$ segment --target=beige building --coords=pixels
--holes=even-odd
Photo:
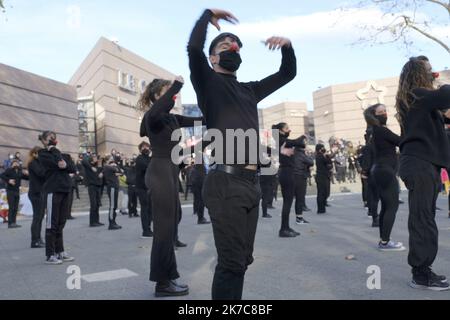
[[[259,109],[259,123],[261,131],[271,130],[272,125],[282,122],[286,122],[292,131],[291,134],[292,137],[298,137],[309,132],[309,127],[308,112],[306,103],[302,102],[285,102],[280,104],[262,109]]]
[[[4,64],[0,64],[0,143],[0,160],[4,161],[9,153],[21,152],[23,161],[27,160],[28,151],[35,146],[42,146],[37,137],[43,130],[52,130],[56,132],[59,143],[58,147],[64,152],[75,156],[78,152],[77,148],[78,142],[78,122],[76,92],[74,87],[11,67]]]
[[[400,128],[395,116],[395,98],[398,86],[398,77],[384,79],[334,85],[318,90],[313,93],[314,112],[314,125],[316,140],[320,140],[327,143],[330,137],[334,137],[351,141],[355,144],[359,143],[364,144],[364,135],[366,128],[366,124],[363,115],[363,111],[366,107],[376,103],[382,103],[386,105],[389,118],[388,123],[388,127],[399,135]],[[443,71],[439,80],[442,83],[450,82],[450,71]]]
[[[90,149],[100,154],[107,154],[114,148],[128,156],[137,152],[137,145],[144,139],[139,136],[139,131],[142,114],[136,111],[135,107],[141,94],[145,89],[146,85],[155,78],[174,79],[175,75],[159,67],[115,43],[101,37],[95,46],[69,81],[70,84],[78,89],[80,120],[80,152]],[[176,103],[175,112],[181,113],[181,99],[179,98]]]

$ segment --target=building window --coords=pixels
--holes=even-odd
[[[89,150],[92,152],[97,153],[96,125],[95,108],[95,102],[92,100],[79,100],[78,106],[79,124],[79,153],[85,153]]]

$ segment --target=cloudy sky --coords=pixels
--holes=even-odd
[[[298,59],[298,76],[293,82],[262,102],[260,108],[286,101],[306,101],[312,110],[312,91],[333,84],[396,76],[409,55],[428,54],[436,70],[442,70],[450,66],[448,54],[439,46],[418,36],[413,38],[415,45],[409,52],[396,44],[383,46],[351,45],[365,33],[357,26],[363,24],[375,26],[389,20],[379,8],[352,9],[352,3],[328,0],[314,1],[282,0],[238,0],[218,1],[214,0],[168,1],[142,0],[113,1],[107,0],[4,0],[7,12],[0,15],[0,62],[63,82],[67,82],[100,37],[118,40],[119,44],[170,71],[189,79],[189,74],[186,46],[192,27],[205,8],[209,7],[230,10],[239,18],[241,24],[234,26],[222,22],[222,31],[230,31],[239,35],[244,43],[242,54],[244,62],[238,74],[240,81],[258,80],[278,70],[281,56],[279,52],[269,52],[260,42],[273,35],[291,37]],[[435,24],[431,26],[433,32],[449,43],[450,27],[448,17],[438,6],[429,5],[420,15],[423,20],[432,17]],[[183,103],[193,103],[197,100],[189,82],[182,91]],[[208,35],[209,41],[217,35],[218,31],[210,27]],[[338,9],[344,6],[349,10],[343,12]]]

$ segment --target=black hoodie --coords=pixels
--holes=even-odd
[[[4,172],[0,175],[0,178],[4,180],[7,186],[6,188],[8,192],[10,192],[19,193],[20,191],[21,180],[24,179],[28,180],[28,177],[26,176],[22,173],[22,169],[19,167],[15,169],[11,167]],[[15,180],[15,184],[13,185],[9,183],[9,180]]]
[[[63,154],[55,147],[48,149],[42,149],[39,153],[38,157],[41,164],[45,171],[45,182],[43,186],[43,192],[48,194],[49,193],[69,193],[72,187],[72,183],[69,174],[77,172],[73,162],[68,154]],[[62,169],[58,168],[58,162],[63,160],[67,163],[66,168]]]

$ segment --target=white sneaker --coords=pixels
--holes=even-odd
[[[381,251],[402,251],[406,250],[406,249],[401,242],[398,242],[390,241],[386,244],[382,244],[381,241],[378,246],[378,249]]]
[[[62,261],[65,262],[71,262],[75,260],[75,258],[70,256],[65,252],[64,252],[57,254],[57,258]]]
[[[55,256],[51,256],[46,260],[45,264],[50,265],[59,265],[63,263],[63,261],[57,258],[59,257]]]

